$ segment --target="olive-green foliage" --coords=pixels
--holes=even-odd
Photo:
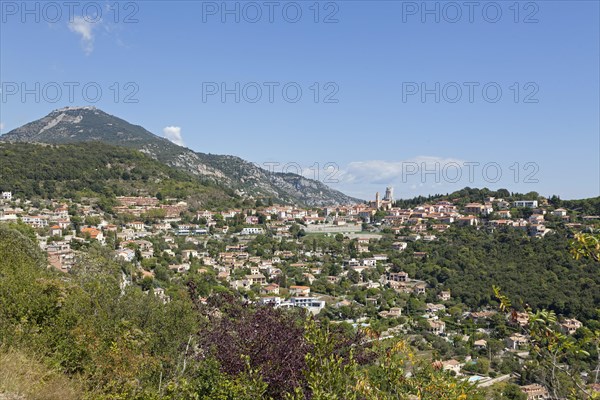
[[[0,226],[0,341],[3,345],[26,349],[45,356],[48,362],[66,373],[83,378],[88,385],[88,390],[96,396],[108,393],[132,398],[154,390],[162,378],[166,381],[175,376],[180,368],[181,346],[197,329],[197,316],[186,294],[174,293],[172,301],[166,304],[136,287],[129,286],[122,290],[119,286],[121,272],[117,265],[96,253],[84,258],[69,276],[47,269],[45,260],[35,245],[18,231]]]
[[[501,286],[514,305],[523,308],[525,302],[535,309],[550,309],[560,314],[586,320],[597,318],[597,306],[600,302],[600,276],[597,272],[597,262],[589,258],[574,259],[569,252],[569,241],[565,232],[559,231],[541,238],[531,238],[517,229],[501,229],[493,233],[467,228],[451,228],[436,243],[416,243],[416,250],[429,252],[426,260],[415,262],[410,254],[403,254],[400,267],[411,275],[434,284],[443,284],[445,289],[450,289],[453,297],[460,300],[471,308],[486,307],[493,303],[493,294],[489,289],[494,285]]]
[[[38,145],[19,143],[12,144],[4,143],[0,144],[0,189],[13,191],[16,196],[27,198],[76,198],[80,196],[111,198],[117,195],[129,195],[144,194],[153,196],[160,192],[161,197],[186,198],[192,196],[204,201],[208,205],[220,205],[224,202],[231,202],[234,197],[230,191],[192,175],[165,165],[138,151],[109,145],[98,142],[60,145]]]
[[[45,259],[35,244],[28,238],[18,231],[0,225],[0,342],[5,343],[13,339],[25,337],[39,326],[46,323],[55,317],[64,298],[64,287],[61,281],[51,274],[45,271]]]
[[[404,199],[396,201],[396,205],[402,207],[408,207],[444,200],[451,201],[460,206],[463,206],[468,203],[473,202],[481,202],[487,197],[491,197],[502,198],[509,201],[516,200],[522,200],[529,199],[533,200],[538,199],[539,194],[535,192],[531,192],[526,194],[512,193],[505,189],[491,190],[487,188],[474,188],[467,187],[446,195],[440,194],[426,196],[420,196],[410,199]]]
[[[307,355],[307,370],[305,371],[310,397],[315,400],[386,400],[411,399],[434,400],[483,400],[483,394],[467,382],[456,379],[427,360],[417,358],[412,349],[404,340],[394,339],[379,342],[377,335],[367,333],[374,344],[371,350],[375,358],[373,362],[365,366],[360,366],[353,358],[351,350],[345,358],[335,349],[338,345],[330,334],[327,325],[319,326],[309,320],[306,327],[306,338],[314,349]],[[298,400],[306,398],[307,393],[298,387],[295,393],[289,395],[288,399]]]

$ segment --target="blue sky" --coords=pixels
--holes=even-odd
[[[72,105],[92,105],[202,152],[235,155],[276,170],[301,171],[351,195],[366,198],[392,184],[397,197],[449,192],[466,186],[498,188],[572,198],[600,196],[599,1],[474,2],[471,10],[464,2],[350,1],[246,2],[158,1],[126,2],[75,2],[71,11],[67,2],[27,2],[28,14],[22,2],[0,1],[0,79],[2,86],[0,121],[3,133],[45,115],[55,108]],[[72,103],[69,97],[68,85],[74,85]],[[23,85],[32,92],[23,98]]]

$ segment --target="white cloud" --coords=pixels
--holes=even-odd
[[[458,159],[429,156],[419,156],[414,158],[398,161],[387,161],[379,160],[357,161],[349,163],[340,175],[343,182],[361,184],[365,183],[374,184],[380,184],[384,185],[401,182],[406,183],[408,178],[415,176],[420,177],[428,171],[440,171],[446,166],[455,166],[461,168],[463,167],[463,161]]]
[[[184,142],[181,135],[181,128],[176,126],[168,126],[163,129],[163,134],[165,138],[174,143],[181,146],[185,146]]]
[[[81,16],[77,16],[73,18],[73,21],[69,22],[68,26],[71,31],[81,36],[81,44],[84,51],[87,56],[92,53],[94,49],[94,41],[95,37],[93,32],[96,27],[101,21],[88,20]]]
[[[3,131],[4,130],[4,126],[5,126],[3,122],[0,122],[0,131]]]

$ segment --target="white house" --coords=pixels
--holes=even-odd
[[[504,210],[502,209],[507,209],[510,207],[510,203],[507,201],[500,199],[499,199],[496,204],[497,205],[499,209]]]
[[[139,221],[135,221],[133,222],[127,223],[126,226],[132,229],[137,230],[143,230],[144,228],[144,223]]]
[[[310,287],[306,286],[290,286],[289,291],[291,296],[304,297],[306,297],[310,295]]]
[[[441,291],[439,295],[438,296],[439,299],[443,301],[447,301],[451,299],[451,292],[449,291]]]
[[[2,192],[2,199],[5,200],[12,200],[12,192],[8,191],[6,192]]]
[[[0,209],[0,221],[17,221],[18,219],[17,214],[13,212],[9,211],[1,211]]]
[[[458,361],[454,359],[449,359],[451,360],[443,361],[442,364],[443,370],[448,371],[452,371],[457,375],[459,375],[463,364]]]
[[[40,228],[48,226],[48,218],[45,216],[41,216],[37,215],[39,216],[24,216],[21,218],[23,223],[27,224],[35,228]]]
[[[185,259],[189,260],[193,258],[198,258],[199,256],[199,252],[196,250],[184,250],[183,249],[182,254],[183,259]]]
[[[482,212],[485,215],[491,215],[494,211],[493,207],[491,203],[488,203],[484,204]]]
[[[374,258],[366,258],[361,260],[361,264],[364,266],[369,267],[375,267],[377,262],[378,261]]]
[[[319,313],[325,306],[325,301],[319,299],[314,297],[291,297],[290,302],[296,307],[300,307],[308,309],[311,313],[315,315]]]
[[[527,337],[523,335],[518,333],[515,333],[505,340],[508,348],[512,350],[516,350],[526,345],[527,345],[528,341]]]
[[[560,328],[563,333],[571,335],[575,333],[578,329],[582,327],[582,323],[576,319],[567,319],[560,324]]]
[[[240,233],[242,235],[253,235],[264,234],[264,230],[263,228],[255,227],[246,227],[245,229],[244,227]]]
[[[513,203],[515,208],[516,207],[533,208],[537,208],[538,206],[538,201],[536,200],[522,200],[520,201],[516,201]]]
[[[440,320],[428,320],[429,327],[429,331],[434,334],[439,335],[443,334],[445,331],[445,322]]]
[[[566,210],[563,208],[558,208],[552,212],[554,216],[561,217],[565,217],[567,214],[567,210]]]
[[[404,251],[407,247],[408,244],[405,242],[394,242],[392,245],[392,249],[399,251]]]
[[[135,251],[131,249],[127,248],[126,249],[122,249],[117,252],[116,257],[128,262],[132,262],[135,257]]]
[[[393,273],[395,272],[390,272],[387,279],[388,281],[401,282],[406,282],[410,280],[408,274],[405,272],[400,271],[402,272]]]

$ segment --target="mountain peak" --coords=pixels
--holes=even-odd
[[[95,107],[85,106],[83,107],[66,107],[55,110],[43,118],[29,123],[0,136],[0,141],[57,144],[88,142],[101,142],[112,145],[130,148],[141,152],[170,166],[226,186],[240,193],[254,197],[270,197],[281,202],[311,205],[349,204],[359,201],[332,189],[320,182],[307,179],[294,174],[271,173],[237,157],[199,153],[173,143],[163,137],[156,136],[141,126],[132,124]]]
[[[95,110],[102,111],[93,106],[67,106],[53,111],[52,110],[51,114],[64,112],[69,111],[97,111]]]
[[[40,119],[24,125],[11,131],[0,137],[1,141],[16,142],[34,142],[56,144],[61,144],[79,142],[100,141],[110,144],[139,149],[141,143],[145,144],[161,139],[143,128],[111,115],[93,106],[70,106],[57,109]]]

